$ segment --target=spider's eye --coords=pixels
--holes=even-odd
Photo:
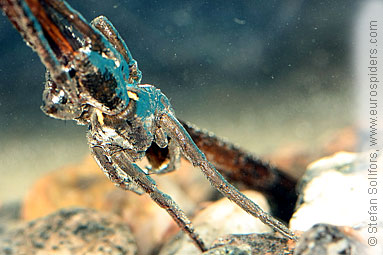
[[[60,90],[58,94],[53,94],[51,99],[52,103],[57,104],[66,104],[67,100],[67,96],[66,98],[65,94],[63,90]]]
[[[72,68],[68,71],[68,73],[71,79],[72,78],[76,75],[76,70]]]

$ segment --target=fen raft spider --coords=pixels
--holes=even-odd
[[[91,152],[105,174],[120,188],[133,191],[139,194],[146,193],[161,207],[167,211],[183,231],[187,233],[201,251],[206,251],[207,247],[194,229],[192,223],[171,197],[160,191],[148,173],[165,173],[175,169],[182,155],[202,171],[211,184],[225,196],[246,211],[285,236],[295,240],[295,235],[284,225],[263,210],[224,179],[195,144],[188,133],[176,117],[167,97],[154,86],[140,84],[141,74],[125,43],[111,23],[103,16],[94,19],[90,24],[63,0],[0,0],[0,5],[3,11],[23,37],[29,46],[36,52],[47,69],[42,110],[50,117],[67,120],[73,120],[82,125],[88,125],[89,129],[87,136]],[[135,163],[146,155],[152,167],[145,171]]]

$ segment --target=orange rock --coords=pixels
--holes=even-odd
[[[335,132],[328,138],[323,147],[323,152],[327,155],[331,155],[339,151],[355,151],[356,149],[357,144],[358,140],[356,129],[353,127],[346,127]]]
[[[169,237],[176,233],[179,229],[169,215],[149,198],[145,195],[140,196],[132,192],[119,189],[105,176],[93,158],[89,156],[82,162],[77,165],[65,166],[43,177],[35,183],[26,196],[22,208],[22,219],[27,220],[32,220],[49,214],[62,208],[73,207],[79,207],[92,208],[101,211],[111,212],[121,216],[123,221],[130,225],[135,236],[140,254],[148,254],[151,249],[164,242],[164,239]],[[201,171],[192,168],[190,164],[182,163],[183,167],[173,173],[159,176],[152,176],[156,181],[160,189],[171,196],[189,216],[194,211],[199,200],[205,199],[211,189],[208,181],[200,182],[202,177],[197,174]],[[188,194],[192,194],[191,198]]]
[[[15,229],[12,229],[3,233],[0,239],[0,254],[37,254],[41,255],[62,254],[80,255],[81,254],[121,254],[132,255],[137,254],[137,247],[133,236],[127,224],[122,223],[119,217],[113,214],[82,208],[72,208],[68,209],[63,209],[44,217],[18,225]]]
[[[351,127],[347,127],[333,131],[330,133],[321,137],[319,145],[315,146],[301,142],[295,142],[281,147],[266,158],[279,168],[285,170],[289,170],[288,174],[297,178],[301,176],[308,165],[308,164],[317,159],[326,156],[331,155],[339,151],[355,151],[357,140],[357,136],[355,128]]]
[[[108,181],[93,159],[90,156],[79,165],[67,166],[57,170],[43,177],[35,183],[31,190],[26,195],[22,209],[22,218],[26,220],[30,220],[44,216],[61,208],[77,206],[92,208],[101,210],[105,205],[105,197],[118,197],[117,193],[119,192],[110,181]]]

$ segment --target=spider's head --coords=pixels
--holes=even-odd
[[[64,89],[57,85],[52,79],[48,70],[46,73],[46,80],[45,87],[43,93],[43,103],[41,109],[44,113],[51,117],[59,119],[67,120],[76,119],[81,115],[82,109],[81,105],[79,105],[77,100],[75,100],[66,93]]]

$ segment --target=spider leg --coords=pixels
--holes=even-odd
[[[91,152],[99,166],[103,171],[108,178],[118,187],[126,190],[130,190],[140,195],[144,192],[141,187],[136,184],[132,179],[132,178],[124,173],[121,173],[121,170],[114,166],[114,164],[107,155],[106,151],[104,150],[102,146],[98,145],[93,145],[95,146],[91,146]]]
[[[259,206],[244,195],[232,185],[225,180],[224,178],[206,158],[193,141],[190,136],[180,123],[172,113],[168,113],[160,116],[160,124],[166,131],[169,136],[177,141],[185,157],[195,166],[200,168],[213,186],[225,196],[250,214],[258,218],[263,222],[290,239],[296,240],[294,233],[288,229],[285,225],[261,209]]]
[[[195,231],[193,225],[186,215],[173,199],[168,195],[160,191],[157,187],[153,179],[148,176],[141,168],[134,163],[132,163],[124,151],[118,151],[109,156],[106,150],[100,145],[93,145],[91,149],[97,161],[108,177],[121,188],[126,189],[131,189],[132,183],[148,194],[161,208],[164,208],[184,232],[188,234],[195,244],[202,252],[208,250],[200,237]],[[125,173],[125,175],[117,174],[115,166],[120,170]]]
[[[104,16],[99,16],[92,20],[91,23],[92,26],[101,32],[114,47],[123,57],[129,65],[130,73],[130,79],[135,80],[138,84],[141,79],[141,73],[138,69],[137,62],[133,58],[126,44],[116,29],[110,21]]]
[[[110,21],[104,16],[100,16],[95,18],[91,21],[91,25],[100,31],[117,50],[124,58],[127,62],[128,63],[130,63],[133,59],[130,52],[127,47],[124,41],[119,34]]]

